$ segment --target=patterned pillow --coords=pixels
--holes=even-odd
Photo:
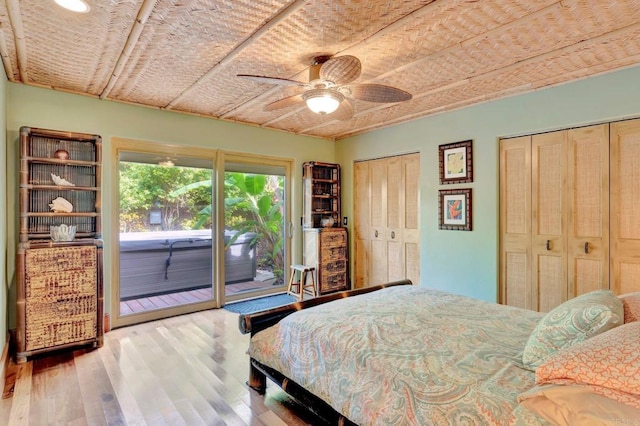
[[[640,409],[640,322],[636,321],[615,328],[592,338],[557,352],[549,357],[536,371],[536,384],[569,384],[586,385],[597,393],[620,402]]]
[[[624,313],[624,323],[627,323],[640,320],[640,292],[635,292],[618,296],[623,303]]]
[[[598,290],[578,296],[565,302],[545,315],[533,330],[524,349],[523,356],[523,363],[525,367],[533,370],[543,363],[546,357],[561,349],[565,348],[608,330],[623,323],[624,313],[622,303],[610,290]]]

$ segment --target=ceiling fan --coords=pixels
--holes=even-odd
[[[335,119],[348,120],[353,116],[353,107],[350,99],[382,103],[392,103],[410,100],[413,96],[409,93],[394,87],[378,84],[364,84],[352,83],[361,75],[361,63],[359,59],[350,55],[338,56],[340,57],[319,56],[314,59],[309,69],[309,83],[282,78],[245,74],[238,74],[237,76],[254,80],[254,81],[282,86],[291,86],[299,88],[300,93],[288,96],[268,104],[264,107],[264,111],[272,111],[296,105],[305,101],[308,108],[312,111],[319,114],[331,114]]]

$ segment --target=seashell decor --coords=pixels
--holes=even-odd
[[[67,200],[61,197],[58,197],[52,201],[53,202],[49,204],[50,209],[54,212],[64,212],[69,213],[73,211],[73,205]]]
[[[73,241],[76,231],[76,226],[69,226],[65,224],[62,224],[58,226],[50,226],[50,236],[53,241]]]
[[[56,185],[63,186],[74,186],[76,185],[59,176],[52,173],[51,176],[52,179]]]
[[[69,159],[69,152],[63,149],[59,149],[54,152],[54,158],[60,159],[61,160],[65,160]]]

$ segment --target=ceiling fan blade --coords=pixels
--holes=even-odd
[[[349,120],[353,117],[354,111],[353,107],[351,103],[348,99],[344,99],[340,104],[337,110],[330,114],[330,117],[338,120],[345,121]]]
[[[295,105],[304,101],[301,94],[297,94],[295,95],[286,97],[270,103],[264,106],[264,111],[271,111],[280,109]]]
[[[354,56],[348,55],[331,58],[321,65],[319,74],[321,79],[330,81],[338,85],[342,85],[350,83],[359,77],[361,72],[361,63],[359,59]]]
[[[345,86],[349,93],[345,93],[345,95],[360,100],[382,103],[392,103],[406,101],[412,99],[412,95],[409,93],[397,88],[389,86],[377,84],[354,84],[354,85]]]
[[[237,77],[245,78],[253,80],[260,83],[272,84],[276,85],[285,86],[304,86],[305,83],[294,80],[272,77],[256,75],[241,74],[237,74]]]

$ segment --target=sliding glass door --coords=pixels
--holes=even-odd
[[[112,138],[112,153],[118,172],[111,202],[118,216],[112,219],[112,254],[111,301],[112,325],[116,327],[221,306],[228,302],[284,291],[291,257],[291,204],[290,199],[291,161],[239,154],[231,154],[204,148],[166,146],[153,143]]]
[[[215,163],[210,151],[201,152],[183,148],[173,148],[167,153],[167,147],[151,144],[122,142],[117,152],[118,184],[116,189],[118,210],[116,225],[117,256],[113,259],[117,267],[112,306],[114,326],[131,324],[217,306],[214,288],[216,246],[215,241],[214,199]]]
[[[289,163],[276,160],[226,155],[225,159],[224,172],[224,268],[225,272],[224,297],[226,301],[231,301],[284,291],[290,252],[288,226],[290,222],[289,205]]]

